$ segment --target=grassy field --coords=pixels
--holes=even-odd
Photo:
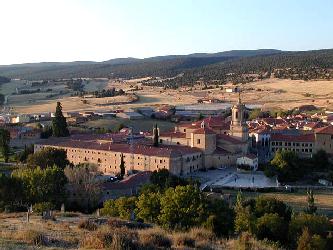
[[[174,129],[175,124],[171,122],[151,119],[146,119],[148,118],[137,120],[131,120],[120,118],[113,118],[109,119],[101,119],[97,120],[89,121],[83,124],[85,126],[95,128],[103,128],[110,129],[113,131],[121,124],[125,125],[127,127],[131,127],[136,131],[134,132],[147,131],[152,131],[153,126],[156,124],[158,125],[161,131],[169,131]]]

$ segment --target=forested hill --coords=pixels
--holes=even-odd
[[[278,50],[264,49],[260,50],[238,50],[215,53],[200,53],[185,55],[178,55],[160,56],[143,59],[131,58],[119,58],[101,62],[77,62],[59,63],[53,62],[20,64],[4,66],[0,66],[0,75],[7,76],[13,78],[28,79],[32,80],[65,78],[86,77],[125,77],[158,76],[172,76],[175,74],[181,73],[185,70],[217,63],[237,58],[258,55],[268,55],[282,53]]]
[[[120,58],[102,62],[82,62],[60,63],[43,63],[0,66],[0,75],[12,78],[30,79],[31,80],[68,78],[91,77],[127,78],[151,76],[156,77],[172,77],[182,74],[182,77],[178,77],[173,83],[178,82],[185,82],[192,83],[198,80],[202,80],[209,81],[213,80],[224,81],[229,80],[230,76],[233,76],[231,80],[241,82],[248,81],[248,78],[244,79],[244,74],[254,73],[263,77],[274,73],[277,77],[284,78],[298,78],[303,79],[328,78],[333,78],[332,72],[328,70],[333,68],[333,49],[323,50],[297,52],[287,52],[276,50],[247,50],[229,51],[211,54],[201,53],[186,55],[174,55],[148,58],[144,59],[130,58]]]

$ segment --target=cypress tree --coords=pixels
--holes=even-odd
[[[159,131],[156,123],[155,126],[153,130],[153,143],[154,147],[158,147],[159,143]]]
[[[123,179],[125,174],[125,165],[124,156],[125,155],[121,154],[120,159],[120,167],[119,165],[120,169],[120,175],[121,179]]]
[[[67,125],[66,118],[63,116],[61,103],[59,102],[57,102],[55,116],[52,120],[52,130],[53,136],[58,137],[64,137],[69,136],[69,131],[67,127]]]
[[[8,162],[10,150],[10,144],[9,146],[10,140],[10,134],[8,130],[4,129],[0,129],[0,150],[4,158],[5,162]]]

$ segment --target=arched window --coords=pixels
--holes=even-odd
[[[235,114],[235,118],[238,119],[238,111],[236,111]]]

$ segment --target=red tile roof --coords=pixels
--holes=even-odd
[[[278,141],[295,142],[313,142],[315,141],[315,137],[314,134],[310,133],[312,134],[291,135],[281,134],[272,134],[271,137],[271,141]]]
[[[108,190],[130,189],[131,189],[135,188],[150,181],[151,172],[149,171],[144,171],[131,176],[119,182],[109,183],[111,182],[105,183],[103,185],[103,189]]]
[[[200,149],[177,145],[159,145],[159,147],[155,147],[150,144],[135,144],[131,145],[126,143],[102,143],[94,141],[75,140],[68,138],[55,138],[51,139],[48,139],[43,142],[37,144],[47,146],[52,146],[68,148],[79,148],[95,150],[108,151],[127,153],[139,154],[151,156],[170,157],[170,158],[179,157],[185,154],[200,153],[201,151]]]
[[[216,134],[214,131],[208,128],[200,128],[194,131],[192,132],[195,134]]]
[[[164,133],[160,133],[160,137],[166,137],[181,138],[186,138],[186,133],[178,132],[162,132]]]
[[[239,140],[229,135],[223,134],[219,134],[221,135],[217,135],[217,139],[221,139],[229,142],[235,144],[241,144],[243,143]]]
[[[316,129],[315,128],[315,133],[320,134],[329,134],[333,135],[333,126],[331,125],[324,127]]]

